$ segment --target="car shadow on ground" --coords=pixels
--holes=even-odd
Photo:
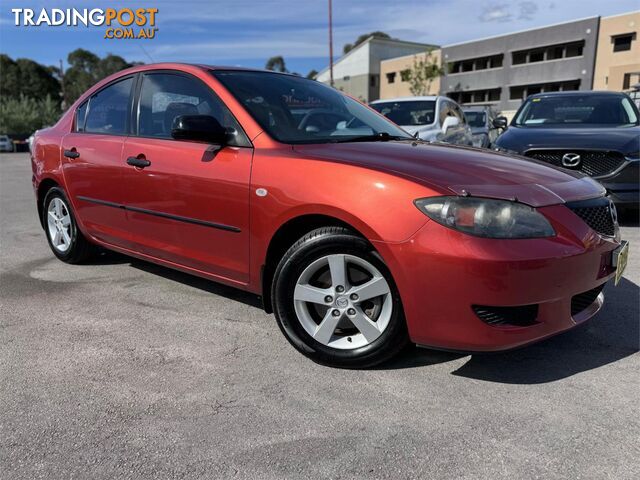
[[[254,294],[199,277],[176,270],[134,258],[111,251],[104,251],[99,257],[91,262],[92,265],[104,265],[127,264],[136,269],[155,275],[216,295],[246,304],[255,308],[262,309],[262,302],[260,297]]]
[[[376,370],[423,368],[467,357],[468,361],[451,374],[486,381],[515,384],[535,384],[555,381],[618,361],[639,351],[640,327],[640,288],[635,283],[623,278],[617,287],[611,281],[605,289],[605,306],[595,317],[572,330],[533,345],[502,353],[465,354],[440,351],[423,348],[407,348],[393,359],[377,367]],[[262,304],[259,296],[201,278],[113,252],[107,252],[99,257],[93,264],[128,264],[137,269],[257,308],[262,310]]]
[[[551,382],[618,361],[639,351],[640,327],[639,313],[640,289],[635,283],[623,278],[617,287],[611,281],[605,289],[605,306],[595,317],[572,330],[538,343],[515,350],[499,353],[472,354],[464,365],[452,372],[453,375],[494,382],[514,384],[534,384]],[[413,368],[460,359],[468,355],[420,349],[404,353],[381,368]]]

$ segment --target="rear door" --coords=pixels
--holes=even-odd
[[[123,181],[129,229],[135,249],[151,256],[237,282],[246,283],[248,279],[249,257],[249,186],[253,148],[235,118],[212,90],[198,78],[176,71],[152,71],[141,74],[134,118],[136,134],[126,140],[120,162],[125,167]],[[230,131],[228,143],[223,146],[194,141],[176,140],[171,137],[172,124],[178,115],[212,115]],[[145,160],[144,168],[128,164],[129,159]]]
[[[125,138],[128,134],[130,126],[130,110],[132,102],[135,74],[117,80],[98,91],[78,107],[75,113],[75,123],[73,131],[62,138],[62,166],[67,192],[76,211],[76,215],[89,234],[105,242],[122,246],[127,233],[127,223],[125,211],[120,207],[123,199],[122,172],[121,156]]]

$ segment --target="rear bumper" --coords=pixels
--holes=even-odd
[[[615,269],[611,264],[611,253],[619,244],[617,240],[603,238],[587,226],[583,221],[564,206],[554,206],[540,209],[550,220],[557,232],[557,237],[540,239],[498,240],[473,237],[447,228],[430,221],[408,241],[400,244],[376,244],[389,265],[400,291],[410,336],[414,343],[446,349],[470,351],[496,351],[514,348],[534,342],[572,328],[593,316],[602,306],[603,294],[596,294],[592,302],[580,311],[572,313],[572,298],[603,285],[614,275]],[[480,319],[473,309],[474,304],[504,307],[538,305],[535,323],[529,326],[493,326]]]
[[[640,160],[630,160],[623,167],[612,174],[607,176],[596,178],[607,190],[609,196],[617,206],[640,206]]]

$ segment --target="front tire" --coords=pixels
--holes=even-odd
[[[303,354],[320,364],[344,368],[365,368],[381,363],[399,352],[409,342],[399,294],[389,270],[382,259],[366,240],[341,227],[324,227],[310,232],[298,241],[285,253],[276,270],[272,290],[272,302],[279,327],[292,345]]]
[[[58,187],[53,187],[47,193],[44,200],[42,209],[43,223],[50,248],[57,258],[67,263],[74,264],[83,262],[90,258],[95,251],[94,247],[79,230],[68,200],[63,190]]]

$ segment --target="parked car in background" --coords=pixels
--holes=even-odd
[[[460,145],[473,145],[471,130],[459,105],[448,97],[440,96],[423,96],[419,97],[405,97],[371,102],[370,106],[416,137],[430,142],[437,141]]]
[[[463,108],[463,112],[470,127],[473,138],[473,144],[475,147],[490,148],[502,130],[495,125],[497,114],[491,106],[472,106]]]
[[[493,351],[521,346],[577,326],[603,307],[603,286],[623,272],[628,250],[603,187],[589,177],[491,151],[418,141],[391,121],[329,86],[297,76],[266,71],[169,63],[137,66],[108,77],[82,95],[52,128],[37,131],[32,156],[33,183],[40,220],[53,255],[67,263],[79,263],[91,257],[96,245],[259,294],[267,311],[274,312],[282,333],[296,349],[320,363],[343,367],[369,367],[395,355],[409,342],[465,351]],[[303,105],[308,111],[296,121],[293,114]]]
[[[584,173],[597,179],[606,189],[610,198],[620,207],[637,207],[639,203],[640,125],[640,115],[637,107],[627,94],[613,92],[556,92],[532,95],[520,107],[507,130],[497,138],[496,145],[498,150],[517,153],[559,167]]]
[[[13,143],[9,136],[5,135],[0,135],[0,152],[13,152],[14,148]]]

